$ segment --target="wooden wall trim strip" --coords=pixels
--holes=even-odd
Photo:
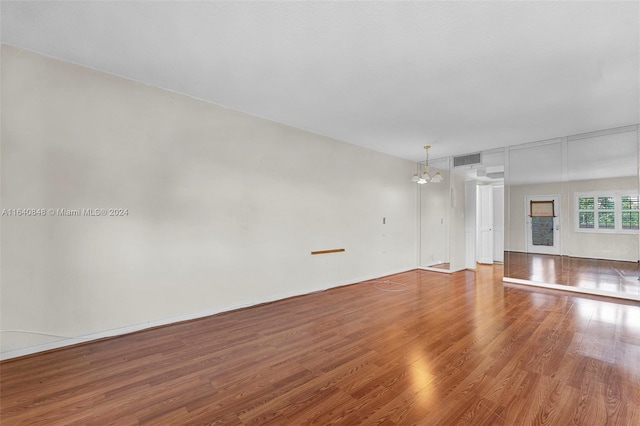
[[[313,251],[312,250],[311,255],[326,254],[332,253],[343,252],[346,250],[342,248],[338,249],[333,249],[317,251]]]

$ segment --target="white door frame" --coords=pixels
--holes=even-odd
[[[504,185],[493,185],[493,204],[494,202],[493,215],[494,219],[493,222],[494,244],[494,262],[504,262]]]
[[[494,224],[493,203],[493,186],[489,185],[477,185],[477,233],[478,237],[477,246],[477,259],[478,263],[488,264],[492,264],[494,259],[494,237],[493,228]]]

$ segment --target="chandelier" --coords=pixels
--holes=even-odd
[[[427,144],[424,148],[426,152],[426,158],[425,163],[424,170],[422,170],[421,163],[422,162],[418,163],[418,172],[413,174],[411,181],[419,184],[434,183],[439,183],[444,179],[438,170],[432,177],[429,173],[429,150],[431,146]]]

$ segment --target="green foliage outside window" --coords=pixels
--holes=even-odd
[[[590,229],[594,228],[594,213],[592,212],[580,212],[579,215],[579,227],[583,229]]]
[[[579,207],[578,205],[579,210],[594,210],[594,197],[580,197],[578,201]]]
[[[615,229],[615,213],[613,212],[600,212],[598,215],[598,225],[599,229]]]
[[[615,206],[614,197],[598,197],[598,210],[614,210]]]
[[[639,199],[637,196],[621,196],[622,218],[622,229],[640,229],[639,225],[640,221],[640,215],[638,211],[640,206]]]
[[[639,210],[639,198],[636,196],[622,196],[621,198],[622,206],[622,210]]]
[[[640,221],[640,217],[638,212],[622,212],[622,229],[640,229],[639,225]]]

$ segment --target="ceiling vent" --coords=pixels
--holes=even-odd
[[[468,166],[473,165],[482,164],[481,153],[471,154],[467,155],[454,157],[454,167]]]

